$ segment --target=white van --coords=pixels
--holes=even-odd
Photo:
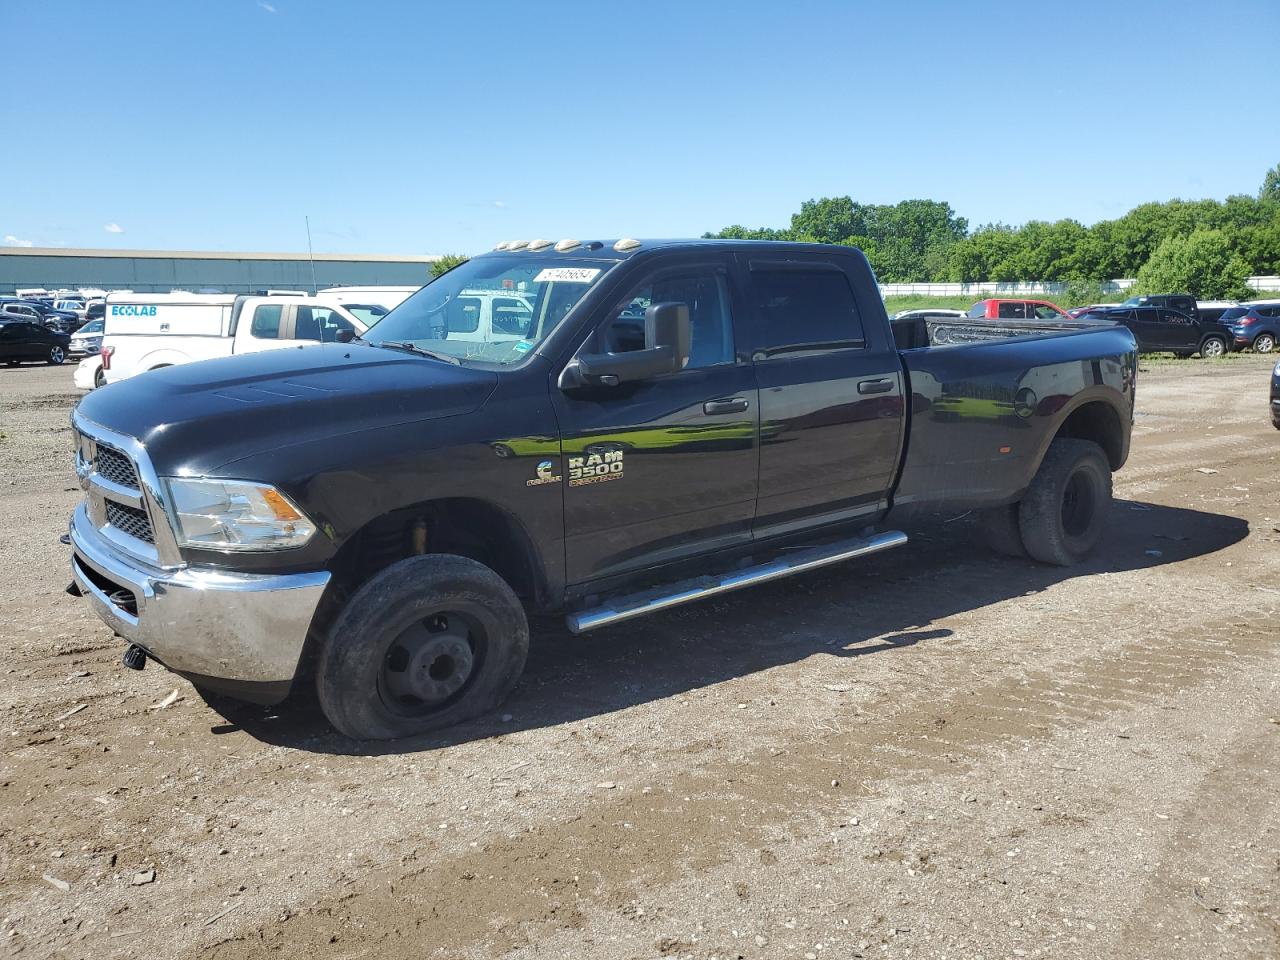
[[[339,332],[364,333],[368,326],[339,305],[312,297],[211,295],[172,293],[168,294],[108,294],[106,305],[102,352],[102,379],[108,384],[160,367],[236,354],[335,341]]]
[[[318,291],[317,298],[339,303],[352,314],[370,326],[418,290],[418,286],[347,286],[328,288]]]

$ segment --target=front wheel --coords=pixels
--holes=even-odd
[[[1270,353],[1275,349],[1276,343],[1276,339],[1274,335],[1269,333],[1262,333],[1253,341],[1253,348],[1256,353]]]
[[[94,381],[94,385],[95,389],[105,386],[106,383],[104,371],[99,367],[95,372]]]
[[[1202,341],[1199,352],[1203,358],[1216,358],[1224,356],[1227,352],[1227,344],[1225,338],[1211,336]]]
[[[1095,442],[1061,437],[1052,442],[1019,507],[1019,526],[1024,547],[1031,557],[1042,562],[1062,566],[1070,566],[1084,559],[1100,540],[1112,497],[1112,478],[1109,464],[1102,449]]]
[[[470,559],[451,555],[424,555],[403,560],[377,574],[358,590],[337,618],[320,652],[316,680],[321,707],[334,728],[355,739],[396,739],[447,727],[491,710],[506,697],[519,678],[527,656],[529,633],[523,608],[511,588],[492,569]]]
[[[50,348],[47,359],[48,364],[53,365],[60,365],[64,363],[66,358],[66,353],[64,348],[58,345],[55,345]]]

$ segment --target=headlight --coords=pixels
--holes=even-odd
[[[166,482],[179,546],[224,551],[265,551],[295,548],[304,545],[315,532],[315,525],[282,494],[272,486],[248,481],[189,478],[168,478]]]

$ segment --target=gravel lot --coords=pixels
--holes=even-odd
[[[575,639],[555,622],[537,625],[527,674],[503,714],[435,739],[364,748],[334,734],[306,698],[276,710],[205,701],[186,683],[153,666],[140,674],[119,667],[120,645],[81,602],[65,595],[67,550],[57,542],[79,493],[70,464],[67,413],[76,399],[71,366],[0,369],[0,487],[5,519],[0,634],[10,652],[0,685],[0,941],[12,955],[40,957],[718,958],[977,957],[1280,957],[1280,435],[1266,419],[1267,357],[1155,365],[1141,375],[1133,455],[1117,479],[1112,529],[1096,560],[1070,572],[997,557],[978,544],[968,519],[922,528],[905,549]]]

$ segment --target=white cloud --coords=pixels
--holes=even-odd
[[[21,239],[11,234],[4,236],[3,240],[5,245],[19,247],[33,247],[35,244],[33,240],[27,239]]]
[[[506,206],[505,202],[500,200],[493,201],[493,205],[498,208],[505,208]]]
[[[273,14],[277,13],[277,8],[269,3],[263,1],[265,0],[259,0],[258,5],[259,7],[268,13]]]
[[[121,234],[126,231],[116,223],[112,222],[111,223],[105,224],[103,229],[108,233],[117,234]]]

